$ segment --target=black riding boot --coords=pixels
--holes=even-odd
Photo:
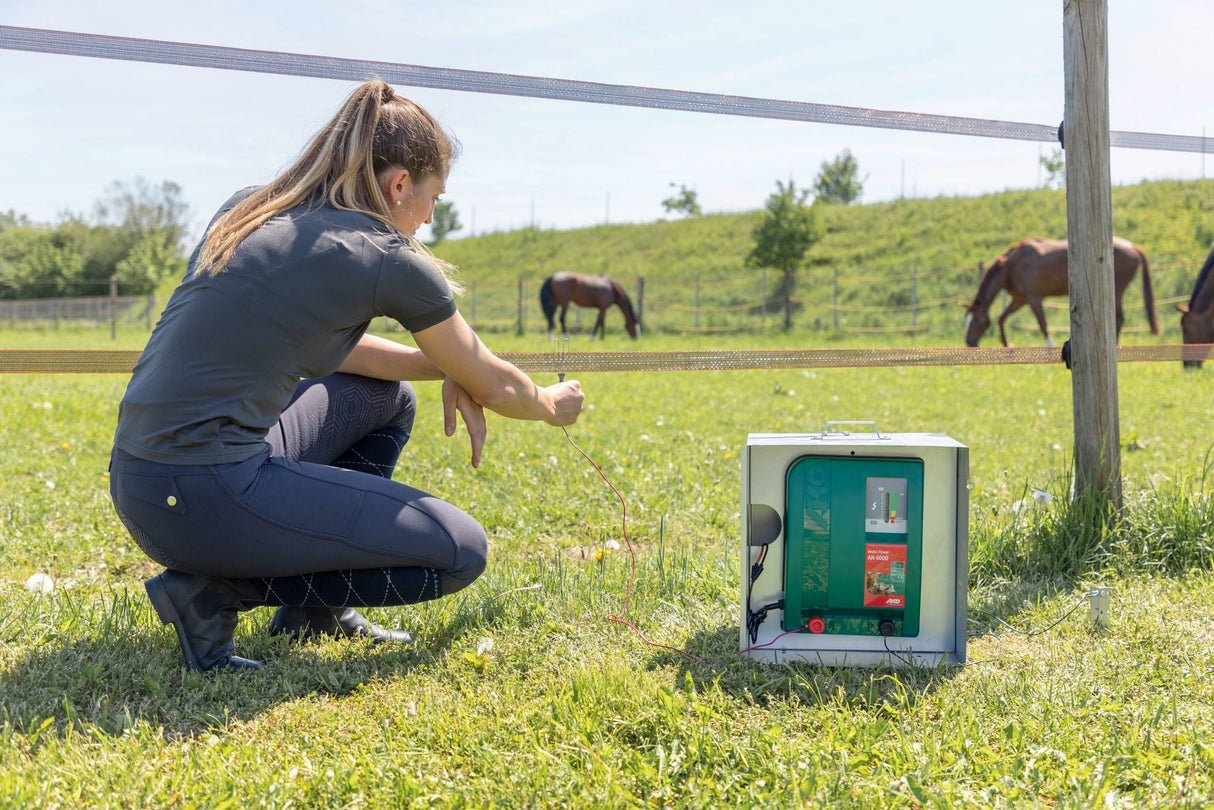
[[[168,570],[144,582],[147,593],[161,621],[174,626],[187,662],[192,669],[203,672],[215,669],[259,669],[262,663],[234,655],[233,634],[238,622],[237,613],[264,604],[254,583],[244,580],[230,580]]]
[[[375,643],[392,642],[407,644],[412,642],[411,635],[406,631],[386,629],[373,624],[353,608],[304,607],[279,607],[272,617],[270,631],[271,635],[288,635],[300,641],[322,635],[369,638]]]

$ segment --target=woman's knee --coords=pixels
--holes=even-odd
[[[404,381],[391,383],[394,387],[390,398],[394,405],[394,410],[386,426],[400,429],[411,435],[416,415],[417,400],[415,391],[411,383]]]
[[[442,591],[445,596],[465,588],[481,576],[487,567],[488,541],[486,533],[482,526],[469,516],[460,530],[456,544],[457,551],[454,565],[443,573]]]

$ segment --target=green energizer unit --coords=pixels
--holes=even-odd
[[[804,456],[792,463],[787,472],[783,630],[810,633],[911,637],[919,635],[923,541],[923,462],[918,459]]]

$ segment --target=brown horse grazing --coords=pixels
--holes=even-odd
[[[1051,296],[1067,296],[1069,289],[1066,240],[1040,239],[1024,239],[1012,246],[987,269],[974,299],[967,309],[965,343],[974,348],[990,325],[989,309],[999,291],[1006,289],[1012,299],[999,318],[998,323],[1003,346],[1009,346],[1004,325],[1008,317],[1027,303],[1033,311],[1048,346],[1055,345],[1049,334],[1042,306],[1042,299]],[[1120,237],[1113,237],[1113,258],[1116,301],[1116,326],[1118,336],[1123,323],[1122,294],[1141,266],[1144,303],[1151,330],[1155,335],[1160,333],[1154,302],[1153,289],[1146,256],[1138,246]]]
[[[614,305],[619,307],[625,316],[625,327],[629,335],[635,339],[639,335],[640,325],[634,313],[631,301],[619,283],[603,274],[593,276],[567,272],[558,272],[544,281],[540,290],[540,303],[548,323],[550,338],[555,327],[554,316],[559,306],[562,333],[568,334],[565,321],[568,308],[571,304],[599,310],[598,318],[591,332],[591,340],[595,338],[596,333],[605,337],[605,317],[607,309]]]
[[[1181,312],[1181,326],[1184,344],[1207,344],[1214,343],[1214,274],[1211,269],[1214,265],[1214,249],[1212,249],[1198,275],[1188,304],[1177,304],[1176,308]],[[1182,364],[1189,368],[1199,368],[1203,362],[1198,359],[1185,359]]]

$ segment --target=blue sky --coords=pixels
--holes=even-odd
[[[401,3],[365,2],[111,2],[0,0],[0,24],[412,64],[1056,125],[1064,109],[1062,0],[991,2],[881,0],[753,2],[586,1]],[[458,236],[524,227],[560,228],[661,219],[671,183],[692,186],[707,213],[759,209],[779,179],[810,186],[822,163],[849,148],[860,163],[866,203],[905,196],[968,195],[1040,185],[1044,144],[604,106],[397,86],[432,111],[464,145],[446,193],[465,226]],[[87,213],[113,181],[174,181],[183,187],[198,232],[215,208],[236,188],[268,180],[291,161],[352,88],[352,83],[1,50],[0,207],[47,222],[66,210]],[[1111,129],[1214,137],[1214,62],[1207,49],[1214,8],[1210,0],[1109,0]],[[1214,175],[1214,155],[1113,149],[1114,183]]]

